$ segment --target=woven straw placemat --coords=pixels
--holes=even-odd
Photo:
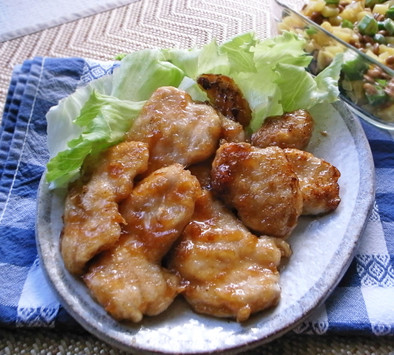
[[[76,56],[98,60],[113,60],[117,54],[153,47],[168,48],[187,48],[203,45],[215,38],[220,42],[237,34],[253,30],[260,36],[265,37],[269,34],[269,1],[248,0],[246,3],[235,0],[140,0],[135,3],[49,29],[2,43],[0,43],[0,112],[2,112],[12,70],[14,66],[29,58],[36,56],[65,57]]]
[[[250,0],[241,2],[237,0],[142,0],[129,5],[6,42],[0,44],[0,111],[2,113],[13,67],[27,59],[36,56],[64,57],[77,56],[99,60],[112,60],[117,54],[149,47],[173,47],[186,48],[203,45],[215,37],[219,42],[236,34],[253,30],[260,36],[264,37],[269,34],[269,20],[268,1],[260,0]],[[0,354],[120,354],[122,353],[87,333],[58,331],[47,329],[0,329]],[[319,336],[297,335],[292,333],[247,353],[253,354],[355,354],[394,355],[394,338],[372,338],[357,336]]]

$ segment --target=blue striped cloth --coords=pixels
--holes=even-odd
[[[74,325],[74,321],[62,307],[43,276],[36,250],[35,236],[36,192],[47,158],[45,113],[62,98],[73,92],[77,87],[112,71],[114,63],[100,63],[77,58],[33,58],[14,69],[5,105],[0,134],[0,326],[17,327],[58,327]],[[361,334],[394,335],[394,134],[363,123],[364,128],[372,149],[376,170],[377,189],[374,207],[355,257],[349,269],[330,298],[305,321],[294,330],[298,333],[320,334],[338,332]]]

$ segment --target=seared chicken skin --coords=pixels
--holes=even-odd
[[[258,233],[283,238],[288,237],[297,224],[298,218],[302,211],[302,196],[297,177],[293,171],[282,149],[277,147],[258,148],[246,143],[227,143],[218,148],[212,167],[212,186],[215,194],[237,211],[239,217],[246,226]]]
[[[325,161],[316,157],[310,153],[296,149],[284,149],[286,156],[299,180],[301,192],[303,197],[303,210],[302,214],[307,215],[317,215],[329,212],[335,210],[340,202],[338,180],[341,174],[336,167]]]
[[[266,118],[260,129],[251,136],[251,144],[258,147],[263,148],[270,146],[278,146],[282,148],[290,148],[305,149],[309,142],[312,135],[314,124],[312,116],[305,110],[297,110],[292,112],[286,113],[280,116],[274,116]]]
[[[233,79],[227,76],[219,74],[203,74],[197,78],[197,82],[202,89],[206,92],[210,102],[214,107],[226,117],[234,121],[239,122],[244,127],[248,126],[252,116],[252,112],[247,101]]]
[[[252,313],[268,308],[277,304],[280,296],[279,275],[277,268],[283,256],[288,257],[291,253],[289,246],[285,241],[274,238],[263,236],[258,238],[250,232],[221,202],[212,198],[210,192],[206,192],[197,202],[194,214],[190,223],[186,226],[180,242],[176,247],[170,261],[170,268],[178,272],[187,283],[186,289],[183,294],[192,307],[197,312],[222,317],[236,318],[240,322],[247,320]]]
[[[157,170],[140,182],[121,206],[121,210],[127,224],[125,228],[124,234],[116,247],[101,254],[92,264],[90,268],[83,278],[94,296],[115,319],[122,320],[129,320],[138,323],[145,315],[156,315],[166,310],[178,293],[184,290],[180,278],[161,266],[161,260],[175,241],[180,235],[193,214],[196,200],[201,195],[201,189],[196,178],[177,164]]]
[[[193,102],[189,94],[173,87],[161,87],[154,92],[144,106],[128,134],[128,140],[142,141],[148,144],[150,153],[148,173],[165,166],[175,163],[179,163],[185,166],[200,162],[213,155],[218,145],[221,129],[221,119],[212,107],[205,104]]]
[[[134,177],[147,169],[148,163],[148,149],[146,143],[136,142],[124,142],[108,149],[96,165],[89,181],[85,183],[78,181],[71,187],[65,202],[64,221],[64,226],[61,239],[61,251],[66,268],[73,274],[81,274],[86,263],[98,253],[113,246],[118,240],[121,234],[121,225],[125,222],[118,210],[118,203],[129,195],[132,189]]]

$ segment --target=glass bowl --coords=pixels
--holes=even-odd
[[[291,31],[306,39],[305,51],[314,57],[308,69],[314,74],[318,73],[330,64],[337,53],[344,53],[344,60],[339,81],[340,96],[342,100],[346,102],[351,110],[364,120],[380,128],[394,131],[394,69],[394,62],[394,57],[388,60],[392,69],[371,51],[380,44],[373,43],[370,36],[365,36],[366,40],[370,40],[369,49],[365,52],[349,44],[346,40],[351,42],[353,33],[340,26],[332,26],[325,24],[319,25],[315,22],[322,22],[317,19],[312,20],[304,15],[299,11],[293,9],[278,0],[271,0],[271,11],[274,18],[270,34],[275,35],[287,31]],[[382,47],[392,51],[393,43]],[[386,57],[392,57],[389,52]],[[324,0],[327,4],[331,1]]]

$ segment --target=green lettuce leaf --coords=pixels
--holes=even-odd
[[[229,71],[230,76],[236,73],[245,72],[253,73],[256,72],[255,61],[253,49],[259,41],[256,38],[253,33],[247,33],[236,37],[230,40],[219,47],[219,51],[226,54],[228,57],[230,70]]]
[[[339,94],[338,83],[342,60],[342,55],[338,55],[331,64],[331,65],[314,78],[312,75],[305,75],[305,71],[300,67],[296,68],[289,64],[278,64],[276,69],[279,75],[277,83],[281,92],[283,111],[288,112],[303,108],[308,109],[320,103],[327,102],[332,102],[336,100]]]
[[[199,49],[167,49],[162,51],[167,60],[178,67],[184,72],[185,76],[189,77],[195,80],[199,75],[209,73],[222,74],[227,75],[230,70],[230,65],[228,55],[220,52],[220,47],[215,40],[214,40]]]
[[[305,41],[292,33],[286,32],[283,35],[257,43],[253,50],[256,69],[255,78],[252,74],[235,76],[235,80],[252,108],[252,118],[249,128],[253,133],[260,128],[265,118],[281,114],[301,108],[308,109],[319,103],[330,103],[338,99],[338,80],[342,61],[342,57],[338,56],[325,71],[315,77],[306,70],[311,61],[312,57],[305,54],[304,49]]]
[[[108,75],[91,82],[87,85],[76,90],[74,93],[60,101],[57,106],[52,107],[46,115],[47,125],[47,134],[48,148],[51,158],[58,154],[60,152],[68,148],[68,142],[73,139],[78,137],[82,132],[83,128],[80,126],[75,124],[75,120],[80,114],[81,110],[90,97],[93,91],[95,91],[107,95],[109,95],[112,89],[112,76]]]
[[[269,65],[273,66],[279,63],[291,64],[306,68],[312,60],[312,56],[306,54],[303,49],[305,45],[305,40],[290,32],[285,32],[280,36],[279,36],[261,41],[254,48],[255,55],[254,57],[257,69],[260,70]]]
[[[99,154],[104,149],[122,140],[125,134],[130,128],[134,119],[139,113],[143,104],[158,87],[165,86],[178,87],[188,92],[194,100],[207,101],[206,95],[196,83],[198,76],[205,73],[222,74],[232,77],[243,93],[252,110],[252,119],[248,129],[252,131],[259,129],[265,118],[300,108],[308,109],[319,103],[336,101],[338,94],[338,81],[342,58],[336,58],[331,65],[316,77],[312,76],[306,69],[312,58],[303,51],[305,41],[291,33],[285,33],[274,38],[262,40],[257,39],[253,33],[246,33],[235,37],[220,45],[214,40],[201,48],[183,49],[149,49],[136,52],[124,56],[112,75],[96,80],[72,94],[47,114],[48,126],[48,143],[51,159],[47,166],[47,179],[53,187],[65,186],[68,182],[77,177],[84,160],[89,155]]]
[[[180,68],[165,60],[165,57],[160,49],[148,49],[146,50],[138,51],[128,55],[122,59],[121,64],[118,68],[114,70],[113,77],[113,87],[111,95],[123,100],[140,101],[147,100],[156,89],[163,86],[173,86],[177,87],[181,82],[184,76],[183,72]]]
[[[110,146],[122,141],[126,132],[130,129],[133,121],[137,116],[142,108],[144,101],[140,102],[135,102],[123,100],[93,91],[90,97],[83,107],[79,115],[73,123],[77,126],[82,127],[80,135],[68,142],[68,148],[60,152],[49,161],[47,165],[48,172],[46,176],[47,181],[51,183],[51,187],[63,187],[70,181],[76,178],[79,174],[80,169],[86,157],[92,154],[98,154]]]
[[[268,66],[265,70],[261,70],[257,73],[242,73],[236,74],[233,78],[243,93],[244,96],[247,100],[252,111],[252,118],[249,129],[252,131],[258,130],[266,117],[282,114],[283,110],[280,100],[281,96],[277,85],[275,82],[277,79],[277,73]]]

